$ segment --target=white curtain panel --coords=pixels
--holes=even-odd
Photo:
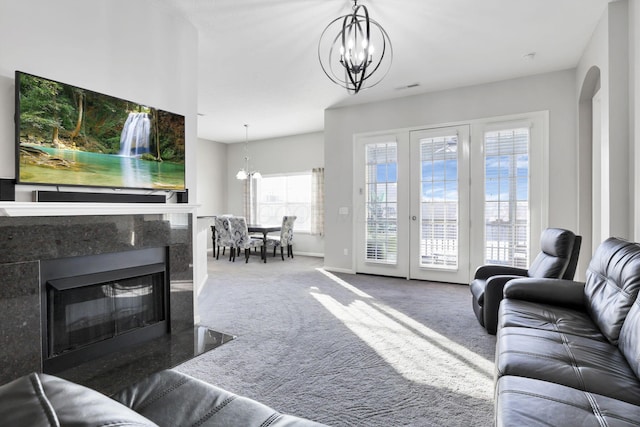
[[[312,171],[312,177],[311,184],[312,188],[311,219],[311,234],[316,235],[324,235],[324,201],[325,197],[324,192],[324,168],[314,168]]]
[[[251,177],[247,177],[244,181],[243,206],[243,214],[246,219],[247,223],[252,223],[253,218],[251,217],[251,213],[253,210],[251,204],[252,200],[251,195]]]
[[[253,175],[249,175],[245,181],[244,179],[243,209],[247,224],[257,224],[257,195],[256,186],[257,182]]]

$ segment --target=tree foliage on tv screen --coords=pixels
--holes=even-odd
[[[107,154],[117,154],[120,150],[121,132],[130,112],[147,112],[152,122],[150,139],[153,146],[149,153],[157,160],[166,160],[178,163],[184,163],[184,117],[120,99],[30,75],[22,74],[20,78],[20,142]]]

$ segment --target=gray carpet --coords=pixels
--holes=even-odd
[[[237,336],[235,340],[179,366],[178,370],[236,393],[256,399],[282,412],[297,415],[333,426],[488,426],[493,425],[493,360],[496,338],[488,335],[478,324],[472,312],[468,287],[365,275],[334,274],[321,272],[322,259],[297,256],[284,262],[272,257],[266,265],[253,256],[247,265],[242,261],[213,260],[209,255],[209,280],[198,298],[201,323],[216,330]]]

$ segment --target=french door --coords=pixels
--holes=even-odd
[[[400,131],[384,135],[366,135],[356,138],[354,157],[354,189],[355,271],[364,273],[457,283],[469,283],[473,271],[481,264],[490,263],[528,267],[532,254],[539,251],[539,237],[543,224],[547,224],[548,164],[545,159],[547,119],[546,113],[533,113],[525,119],[485,122],[417,130]]]
[[[356,268],[357,272],[430,280],[465,283],[469,276],[469,210],[468,206],[469,184],[469,167],[468,162],[469,126],[457,126],[362,138],[356,142],[356,203]]]
[[[409,278],[461,283],[468,283],[470,267],[469,260],[470,239],[469,222],[469,126],[458,126],[410,132],[410,220],[409,235],[410,253]]]
[[[401,277],[408,277],[409,259],[409,248],[405,245],[409,237],[407,223],[409,212],[407,202],[409,198],[406,171],[409,167],[408,154],[404,148],[407,144],[406,135],[382,135],[366,137],[357,141],[355,145],[355,191],[354,195],[355,207],[354,213],[356,237],[356,268],[358,272]]]

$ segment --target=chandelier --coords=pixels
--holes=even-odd
[[[249,166],[248,143],[248,129],[249,125],[244,123],[245,131],[245,145],[244,150],[245,154],[244,161],[244,167],[237,172],[236,177],[239,180],[245,180],[251,177],[257,179],[263,178],[262,177],[259,171],[250,171]]]
[[[357,94],[360,90],[375,86],[385,77],[391,66],[393,53],[391,42],[388,35],[381,25],[369,17],[368,9],[363,5],[358,5],[357,0],[353,0],[353,13],[339,17],[330,22],[321,35],[318,47],[318,57],[322,68],[327,77],[337,84],[347,89],[350,94]]]

